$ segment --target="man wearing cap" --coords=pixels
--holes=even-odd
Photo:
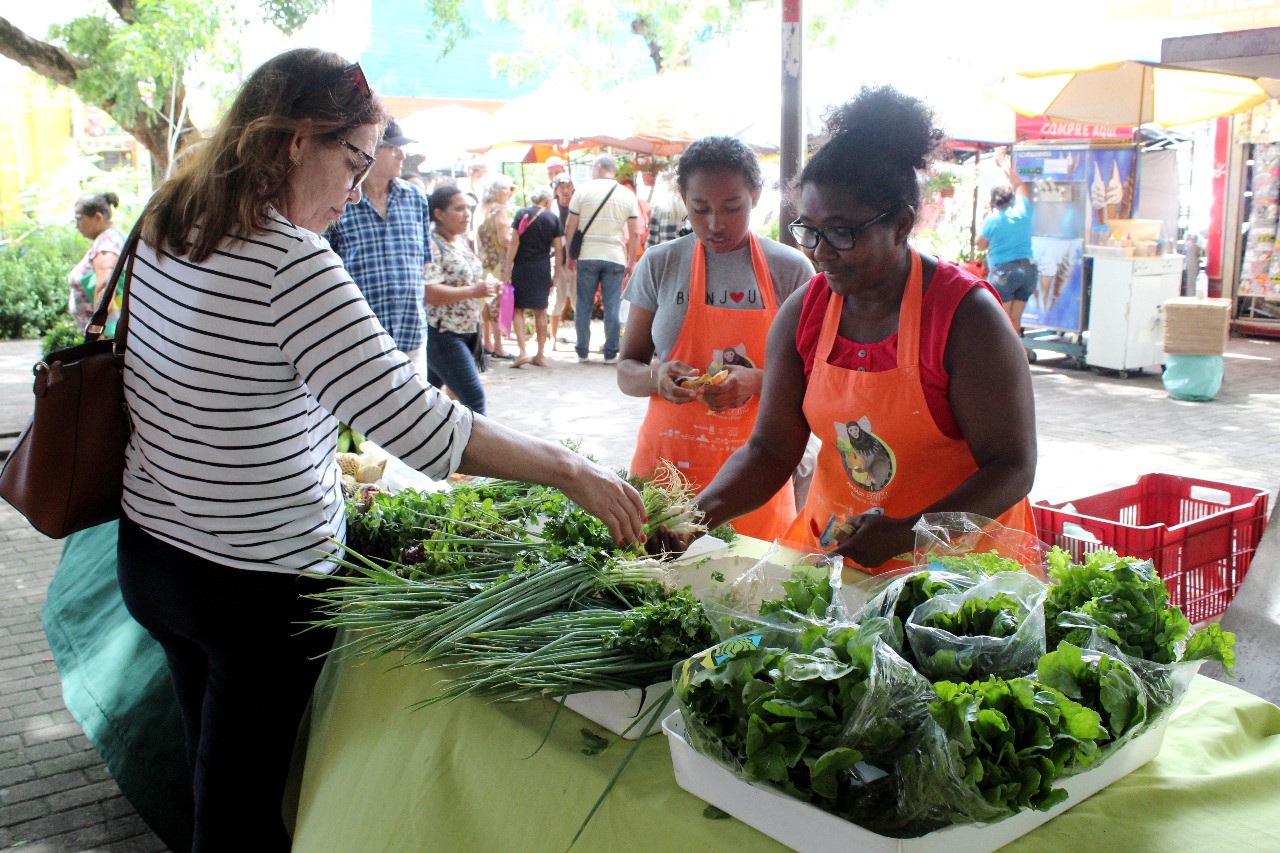
[[[387,126],[376,153],[375,161],[362,186],[363,196],[357,204],[347,204],[342,217],[325,234],[381,325],[392,336],[397,348],[408,355],[426,382],[426,331],[423,276],[424,266],[431,260],[429,199],[423,190],[399,177],[405,155],[402,146],[417,141],[405,136],[394,119]]]
[[[545,161],[545,166],[551,186],[555,187],[555,180],[562,175],[567,174],[567,165],[565,160],[557,156],[551,156]]]

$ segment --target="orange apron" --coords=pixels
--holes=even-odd
[[[838,332],[844,299],[834,292],[830,295],[802,408],[812,432],[823,441],[805,508],[794,519],[785,537],[790,544],[807,549],[829,550],[850,533],[844,522],[867,512],[880,512],[895,518],[913,515],[946,495],[978,469],[965,440],[946,437],[937,427],[926,403],[919,365],[922,292],[921,258],[914,252],[900,311],[896,369],[871,373],[841,367],[828,362]],[[997,519],[1002,525],[1035,533],[1030,502],[1025,498]],[[902,561],[892,560],[873,570],[877,573],[908,565]]]
[[[746,443],[754,427],[759,405],[758,395],[736,409],[712,413],[699,401],[678,405],[655,394],[650,396],[646,415],[639,433],[631,467],[632,474],[649,474],[663,458],[672,462],[690,480],[698,492],[709,484],[733,452]],[[777,311],[772,279],[758,239],[751,233],[749,243],[758,296],[764,310],[748,310],[706,305],[705,249],[699,240],[694,247],[686,317],[668,360],[680,360],[703,371],[712,361],[724,361],[723,351],[732,348],[740,359],[761,370],[765,367],[765,344],[770,326]],[[794,493],[790,479],[772,499],[758,509],[731,522],[740,534],[769,541],[781,536],[795,515]],[[746,290],[729,294],[736,302],[753,296]]]

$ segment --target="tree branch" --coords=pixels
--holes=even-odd
[[[21,64],[52,81],[69,88],[73,87],[80,70],[88,67],[88,63],[55,46],[33,38],[4,18],[0,16],[0,54]]]
[[[125,23],[132,24],[136,23],[136,10],[134,0],[108,0],[111,6]]]

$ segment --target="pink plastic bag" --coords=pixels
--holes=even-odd
[[[515,311],[514,304],[514,289],[511,282],[504,282],[499,309],[498,323],[501,333],[505,336],[510,334],[512,330]]]

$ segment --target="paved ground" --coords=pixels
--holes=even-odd
[[[1280,341],[1241,338],[1230,343],[1223,390],[1210,404],[1170,400],[1157,376],[1119,377],[1056,366],[1044,353],[1033,371],[1040,439],[1040,466],[1032,498],[1063,501],[1131,483],[1144,472],[1172,473],[1277,491],[1280,475]],[[130,809],[78,727],[62,705],[59,680],[39,623],[44,592],[58,558],[59,546],[33,532],[5,505],[0,506],[0,721],[0,847],[33,851],[152,851],[165,849]],[[582,366],[566,346],[547,368],[512,369],[501,363],[485,375],[490,415],[524,431],[550,438],[572,437],[600,461],[624,467],[629,460],[645,402],[622,396],[615,387],[615,370],[598,361]],[[35,342],[0,342],[0,434],[17,430],[30,410],[30,367],[39,351]],[[599,345],[601,333],[598,323],[593,340]]]

